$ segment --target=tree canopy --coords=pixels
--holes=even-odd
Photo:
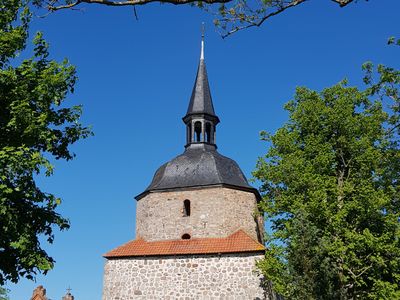
[[[272,230],[266,237],[268,250],[265,259],[259,265],[267,279],[271,280],[275,290],[290,299],[400,299],[400,291],[400,175],[400,102],[399,93],[400,71],[382,65],[378,66],[378,79],[374,81],[374,67],[370,62],[364,65],[366,73],[364,80],[368,87],[362,91],[355,87],[349,87],[345,81],[318,92],[302,87],[297,89],[294,98],[284,107],[289,113],[289,121],[274,134],[263,133],[262,138],[272,144],[265,156],[259,159],[254,175],[262,184],[263,200],[260,205],[271,225]]]
[[[72,159],[75,155],[69,151],[69,146],[80,139],[88,137],[91,133],[89,128],[83,126],[78,122],[82,111],[80,106],[67,107],[64,103],[65,97],[72,92],[77,78],[74,67],[66,60],[60,63],[49,59],[48,46],[41,33],[37,33],[33,41],[34,46],[33,57],[20,61],[15,59],[26,47],[31,14],[26,4],[20,0],[0,0],[0,163],[0,285],[7,281],[17,282],[21,276],[31,279],[39,272],[46,272],[52,268],[54,261],[42,247],[40,241],[41,236],[51,244],[54,238],[54,228],[67,229],[69,225],[68,220],[55,211],[61,200],[54,195],[43,191],[36,183],[35,178],[42,173],[49,177],[54,171],[50,159]]]

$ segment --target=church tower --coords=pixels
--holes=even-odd
[[[202,37],[200,60],[194,85],[187,112],[183,119],[186,129],[186,145],[183,153],[160,167],[156,172],[151,183],[142,193],[135,197],[137,201],[136,240],[131,241],[105,254],[106,261],[104,277],[103,300],[148,299],[268,299],[264,292],[262,279],[255,271],[255,262],[263,257],[265,249],[262,243],[263,222],[258,213],[257,203],[260,198],[258,191],[249,185],[243,173],[235,161],[222,155],[217,151],[216,138],[216,127],[220,121],[214,110],[204,58],[204,40]]]

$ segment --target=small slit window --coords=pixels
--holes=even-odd
[[[184,234],[183,234],[181,238],[185,240],[191,239],[191,238],[190,234],[186,233]]]
[[[184,199],[183,208],[183,216],[185,217],[189,217],[191,213],[191,205],[190,200],[186,199],[185,201]]]

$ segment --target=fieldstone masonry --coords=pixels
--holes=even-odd
[[[255,272],[255,263],[258,259],[262,259],[264,255],[254,254],[225,254],[221,255],[190,255],[171,257],[151,257],[116,259],[106,260],[103,293],[103,300],[152,299],[175,299],[179,300],[196,299],[214,299],[245,300],[268,299],[262,287],[262,277]]]
[[[180,239],[184,233],[190,234],[192,238],[215,237],[226,237],[241,228],[257,241],[260,237],[257,219],[257,201],[254,193],[240,190],[220,187],[204,188],[198,189],[150,193],[138,201],[137,205],[136,228],[136,236],[142,238],[147,241],[151,241],[171,239]],[[183,201],[187,199],[191,201],[191,213],[190,217],[183,217]]]

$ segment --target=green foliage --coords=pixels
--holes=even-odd
[[[390,37],[388,40],[388,45],[395,45],[400,46],[400,39],[396,39],[396,37]]]
[[[262,138],[272,144],[264,158],[259,159],[254,176],[262,182],[263,200],[259,206],[272,223],[272,233],[266,237],[268,250],[265,259],[258,264],[266,278],[272,281],[275,290],[289,299],[400,299],[400,225],[400,153],[398,137],[399,111],[398,92],[399,72],[382,66],[378,68],[379,82],[372,83],[373,66],[369,64],[364,67],[367,71],[366,82],[370,85],[365,92],[350,86],[344,81],[319,93],[306,88],[297,88],[294,99],[284,107],[289,113],[289,121],[273,135],[262,133]],[[390,109],[383,109],[389,99]]]
[[[81,106],[65,107],[63,102],[68,93],[72,92],[76,79],[75,68],[66,61],[59,63],[49,59],[48,45],[39,32],[34,39],[34,56],[24,60],[18,65],[14,58],[18,56],[25,49],[28,36],[28,27],[30,19],[30,13],[26,4],[20,0],[0,0],[0,115],[0,285],[7,280],[17,282],[21,276],[31,279],[38,273],[45,273],[53,267],[54,261],[40,245],[39,236],[44,238],[50,243],[54,242],[54,228],[65,229],[69,227],[68,221],[56,212],[56,208],[60,203],[60,199],[53,195],[43,191],[36,185],[35,177],[42,173],[49,177],[52,173],[53,167],[49,159],[72,159],[74,154],[70,152],[69,146],[80,139],[90,135],[90,130],[79,123],[81,112]]]
[[[5,287],[0,286],[0,300],[9,300],[9,297],[7,295],[7,289],[3,288]]]
[[[305,4],[309,0],[262,0],[258,1],[240,0],[217,1],[209,0],[206,2],[200,1],[194,2],[194,5],[213,15],[214,19],[213,22],[223,38],[227,37],[232,34],[244,29],[261,26],[266,21],[275,16],[283,13],[287,10]],[[341,7],[344,7],[354,2],[359,2],[354,0],[329,0],[329,2],[334,2]],[[57,10],[58,2],[65,2],[62,0],[58,0],[50,6],[50,9]],[[187,3],[187,1],[170,0],[173,4],[182,4]],[[84,1],[76,1],[76,6],[77,5],[83,2],[92,3],[92,0],[86,0]],[[138,4],[137,0],[129,2]],[[145,2],[150,2],[149,0],[145,0]],[[143,0],[139,3],[142,4]]]

